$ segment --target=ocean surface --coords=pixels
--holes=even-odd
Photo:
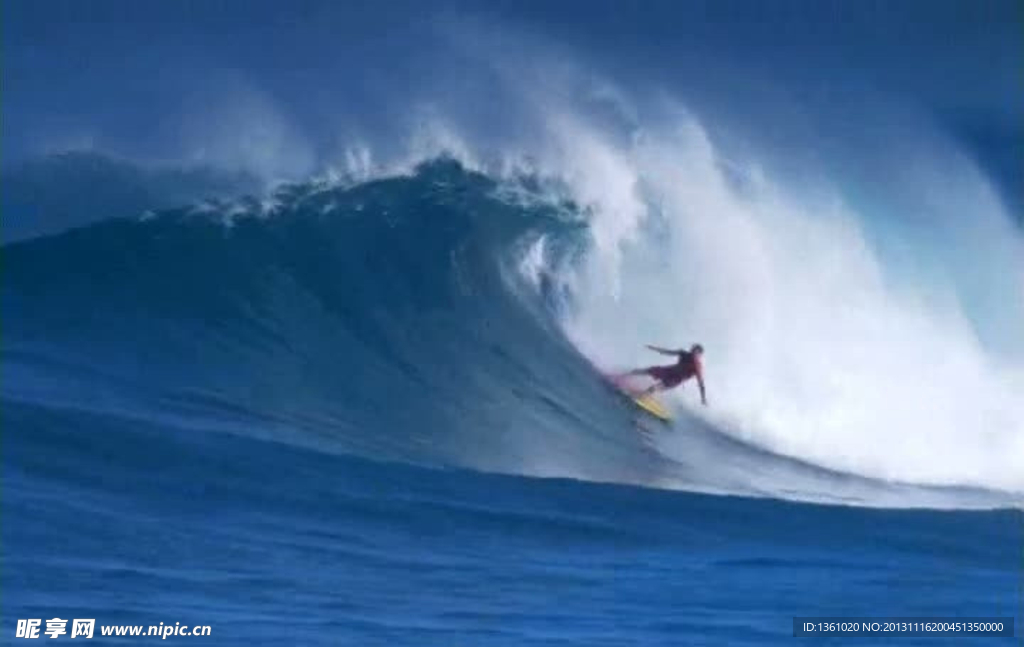
[[[95,618],[98,625],[209,625],[210,636],[166,638],[179,644],[294,645],[755,645],[790,643],[965,644],[965,638],[793,638],[794,616],[997,616],[1022,621],[1020,457],[991,435],[992,454],[950,450],[937,420],[935,453],[918,468],[894,469],[933,443],[907,418],[857,447],[848,436],[824,436],[836,459],[822,461],[817,436],[780,439],[739,416],[721,418],[730,386],[714,372],[718,347],[708,343],[709,408],[696,406],[692,385],[666,398],[676,417],[668,426],[646,416],[609,387],[601,374],[646,358],[641,347],[612,358],[592,351],[617,330],[594,296],[599,276],[588,263],[602,242],[592,210],[534,177],[495,175],[440,156],[400,173],[287,183],[265,198],[213,199],[107,218],[95,213],[82,226],[6,243],[2,250],[3,644],[13,644],[17,619]],[[1015,410],[989,399],[990,425],[1019,424]],[[160,638],[100,637],[95,644],[147,644]],[[619,294],[642,291],[623,274]],[[643,318],[629,324],[642,334],[655,332]],[[1019,638],[985,638],[983,644],[1016,644]],[[825,435],[833,419],[811,421]],[[795,381],[798,397],[815,396]]]

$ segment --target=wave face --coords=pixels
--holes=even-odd
[[[1014,498],[997,468],[992,479],[914,479],[858,471],[856,462],[832,464],[798,445],[774,447],[760,433],[802,432],[794,411],[787,430],[769,417],[797,404],[793,399],[765,412],[764,427],[746,427],[737,399],[717,376],[728,375],[744,351],[748,367],[765,359],[747,344],[729,352],[739,329],[772,348],[777,327],[757,332],[756,305],[789,296],[762,284],[740,327],[704,340],[711,348],[711,398],[725,413],[694,412],[680,399],[672,433],[643,418],[609,389],[600,376],[627,343],[657,342],[663,290],[674,289],[693,305],[703,301],[689,286],[671,282],[694,268],[673,268],[671,263],[713,262],[713,256],[655,255],[641,242],[619,247],[621,273],[610,279],[599,214],[533,176],[489,176],[449,159],[436,159],[405,174],[346,184],[317,182],[283,187],[270,199],[211,202],[134,219],[121,219],[6,246],[4,396],[12,401],[173,424],[200,433],[220,431],[375,459],[538,476],[557,476],[662,487],[877,505],[1001,506]],[[706,330],[719,303],[712,297],[671,316],[682,326]],[[670,281],[658,290],[637,282],[654,274]],[[798,393],[812,412],[819,393]],[[636,268],[638,249],[656,266]],[[906,422],[896,418],[888,432],[906,432]],[[732,227],[728,218],[693,227]],[[739,380],[736,386],[759,393],[757,385]],[[708,288],[728,289],[713,275]]]
[[[628,410],[618,407],[585,361],[509,280],[505,260],[525,231],[571,229],[551,207],[523,208],[500,199],[496,182],[444,160],[421,168],[413,175],[340,188],[306,185],[279,190],[273,204],[251,202],[166,212],[145,221],[117,220],[9,247],[5,302],[13,313],[5,341],[12,377],[6,384],[13,397],[63,406],[124,409],[131,415],[163,417],[370,457],[532,474],[570,474],[590,478],[633,481],[648,478],[650,455],[626,435],[607,432],[628,425]],[[67,377],[54,387],[53,374]]]

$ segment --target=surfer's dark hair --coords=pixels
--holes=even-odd
[[[703,353],[704,349],[702,345],[698,343],[699,344],[693,344],[690,349],[691,354],[692,353]]]

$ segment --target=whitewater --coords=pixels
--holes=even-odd
[[[695,408],[694,392],[669,396],[698,427],[707,425],[739,442],[824,468],[876,480],[927,485],[989,488],[1019,495],[1024,484],[1024,350],[1019,333],[1024,327],[1024,237],[995,188],[973,161],[948,140],[920,125],[906,132],[900,158],[873,157],[877,169],[892,170],[892,180],[869,190],[815,169],[771,168],[751,153],[726,152],[692,111],[661,96],[647,115],[603,81],[578,98],[532,98],[538,132],[525,151],[522,143],[477,151],[455,124],[428,113],[410,139],[413,153],[397,162],[375,163],[367,147],[347,151],[339,178],[408,173],[419,160],[442,155],[496,179],[504,200],[572,205],[576,211],[564,217],[586,225],[585,251],[541,231],[524,234],[515,245],[517,271],[535,287],[560,294],[556,322],[580,352],[604,370],[650,365],[645,343],[683,347],[698,340],[708,348],[713,407]],[[659,452],[681,461],[691,449],[676,436],[660,440]]]

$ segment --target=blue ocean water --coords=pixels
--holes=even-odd
[[[169,637],[186,644],[407,645],[757,645],[789,642],[795,616],[1000,616],[1020,620],[1024,516],[1011,497],[982,490],[916,487],[831,471],[747,444],[681,412],[671,428],[644,417],[614,393],[557,326],[558,313],[574,308],[573,295],[542,279],[537,290],[512,269],[517,242],[543,231],[571,259],[588,245],[576,205],[510,197],[498,181],[442,158],[405,175],[348,184],[310,183],[282,187],[271,201],[218,201],[101,222],[4,246],[2,347],[4,631],[9,642],[18,618],[96,618],[97,625],[178,623],[211,626],[209,637]],[[685,443],[690,461],[658,452],[658,440],[673,435]],[[962,643],[962,639],[900,638],[899,644]],[[97,644],[123,644],[127,639],[97,637]],[[782,473],[786,487],[769,488]]]

